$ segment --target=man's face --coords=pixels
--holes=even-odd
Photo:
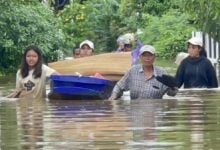
[[[145,66],[152,66],[154,62],[155,58],[155,54],[149,53],[151,52],[144,52],[144,53],[140,55],[140,57],[141,63]]]
[[[132,45],[130,44],[125,44],[124,47],[124,51],[127,52],[132,51]]]
[[[79,58],[80,56],[80,49],[78,48],[74,50],[74,58]]]

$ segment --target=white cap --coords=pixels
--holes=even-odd
[[[203,43],[201,38],[197,37],[193,37],[186,42],[189,43],[193,45],[197,45],[201,47],[203,46]]]
[[[82,46],[86,44],[87,45],[92,49],[94,49],[94,45],[93,42],[92,42],[89,40],[84,40],[84,41],[80,43],[80,48],[82,48]]]
[[[150,52],[148,53],[155,54],[156,52],[156,51],[154,47],[150,45],[145,45],[141,47],[139,55],[141,55],[145,52]]]
[[[130,44],[135,41],[135,34],[133,33],[127,33],[118,37],[117,42],[120,43],[120,42],[124,44]]]

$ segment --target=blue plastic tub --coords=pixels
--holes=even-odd
[[[109,80],[92,77],[84,76],[66,75],[52,75],[50,78],[52,81],[51,91],[54,93],[65,94],[89,95],[97,95],[104,92],[104,91],[107,87],[112,85],[112,82]]]
[[[84,95],[88,96],[99,95],[100,93],[101,92],[97,91],[91,89],[79,87],[54,87],[53,90],[53,92],[63,94],[71,94]]]

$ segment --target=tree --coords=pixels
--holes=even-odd
[[[43,51],[45,57],[48,61],[52,59],[56,59],[56,50],[58,50],[60,45],[62,41],[62,35],[56,27],[56,22],[53,16],[53,11],[41,3],[33,0],[26,1],[27,3],[12,1],[2,0],[0,7],[2,11],[0,15],[0,52],[1,56],[0,63],[0,72],[8,72],[15,71],[20,63],[22,53],[24,48],[30,44],[35,44],[40,47]]]
[[[220,42],[220,1],[218,0],[186,0],[188,1],[183,1],[184,7],[186,11],[190,14],[191,14],[191,21],[197,28],[197,29],[209,34],[210,35],[216,40]]]
[[[57,17],[59,21],[59,26],[62,30],[65,36],[65,43],[66,41],[65,49],[70,51],[70,49],[83,40],[88,39],[94,42],[95,44],[95,52],[101,52],[114,49],[113,48],[113,44],[114,46],[116,44],[111,42],[114,40],[116,31],[118,30],[114,30],[114,32],[111,32],[111,25],[112,21],[116,14],[116,11],[118,6],[118,2],[115,0],[108,1],[102,0],[103,1],[98,0],[84,1],[82,2],[78,0],[72,0],[68,6],[67,6],[62,10],[58,12]]]
[[[157,54],[159,57],[168,58],[175,58],[175,57],[178,52],[185,51],[186,47],[185,43],[187,39],[191,36],[191,33],[194,29],[192,25],[188,23],[188,18],[189,18],[188,14],[182,12],[174,9],[170,9],[170,10],[161,16],[155,16],[147,14],[143,14],[143,19],[145,23],[145,27],[143,30],[143,34],[139,37],[144,41],[142,42],[154,45],[157,50]]]

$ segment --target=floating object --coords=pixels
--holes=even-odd
[[[90,99],[107,99],[110,95],[115,83],[112,81],[106,79],[94,77],[85,76],[67,75],[51,75],[50,80],[51,78],[51,90],[49,94],[48,95],[49,99],[72,99],[72,100],[76,99],[78,100],[85,99],[89,100]]]
[[[60,74],[73,75],[77,72],[84,76],[90,76],[96,74],[94,73],[99,73],[105,78],[114,81],[118,81],[131,66],[131,52],[116,52],[112,53],[105,53],[91,56],[85,57],[69,60],[65,60],[49,63],[48,66],[58,71]]]

